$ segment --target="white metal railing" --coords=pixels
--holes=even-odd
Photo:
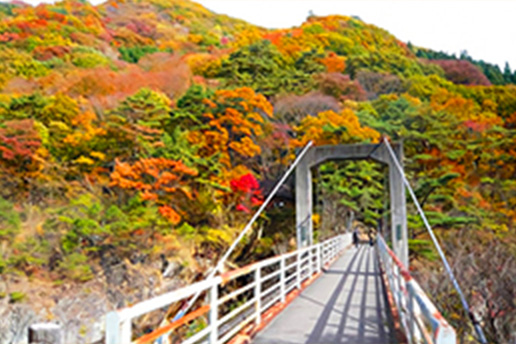
[[[322,267],[330,262],[351,243],[351,234],[343,234],[314,245],[292,252],[270,258],[205,280],[139,303],[127,308],[111,312],[106,316],[106,344],[150,343],[156,339],[169,334],[180,327],[202,317],[207,317],[209,323],[206,327],[188,335],[182,343],[196,343],[209,341],[210,344],[225,343],[235,335],[245,326],[254,321],[257,325],[261,323],[263,313],[279,302],[285,302],[287,293],[296,288],[300,289],[304,281],[321,271]],[[172,304],[186,299],[199,293],[205,293],[208,299],[204,304],[181,318],[137,339],[133,339],[132,320],[154,311],[167,308]]]
[[[420,286],[411,276],[409,272],[394,253],[390,249],[385,242],[382,236],[378,234],[378,253],[381,265],[384,272],[398,312],[401,325],[409,343],[444,344],[456,344],[456,335],[455,331],[444,318]]]

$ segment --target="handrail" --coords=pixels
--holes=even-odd
[[[400,318],[400,322],[409,343],[418,343],[423,342],[429,344],[456,344],[456,332],[440,313],[417,282],[412,278],[411,274],[385,242],[382,236],[379,233],[377,242],[378,244],[378,255],[382,269],[385,272],[391,293]],[[431,331],[426,328],[430,327]]]
[[[313,141],[309,141],[301,151],[294,161],[273,188],[259,208],[253,215],[242,231],[240,233],[213,268],[207,275],[206,279],[209,279],[216,275],[223,267],[226,261],[230,256],[237,245],[251,229],[254,223],[272,200],[281,187],[303,158],[313,145]],[[176,313],[173,318],[173,322],[179,320],[190,308],[196,301],[200,294],[198,293],[193,295],[191,299],[186,301],[180,311]],[[166,322],[166,317],[161,325],[163,326]],[[303,222],[308,221],[307,217]]]
[[[150,343],[160,337],[168,335],[178,328],[207,314],[209,321],[208,327],[198,331],[188,338],[184,338],[185,342],[192,343],[208,339],[211,344],[224,343],[235,335],[240,329],[254,321],[256,325],[260,324],[263,313],[278,303],[285,302],[288,292],[293,288],[301,288],[303,282],[320,272],[324,266],[332,261],[341,252],[351,244],[351,234],[343,234],[314,245],[292,252],[273,257],[223,274],[136,304],[130,307],[108,313],[106,320],[106,344],[137,344]],[[181,318],[139,338],[133,340],[132,327],[132,320],[151,312],[169,306],[173,303],[183,300],[193,295],[207,293],[210,298],[209,302],[188,313]],[[250,275],[237,289],[225,290],[228,283],[246,275]],[[222,308],[233,310],[225,314],[218,314]],[[263,268],[277,267],[272,271],[262,272]],[[295,258],[295,264],[286,265],[286,261],[290,261]]]
[[[480,324],[476,319],[474,315],[471,311],[465,296],[454,274],[431,226],[415,194],[415,193],[407,179],[402,167],[388,140],[385,136],[382,142],[386,146],[388,151],[391,156],[395,166],[400,174],[401,178],[407,189],[425,226],[433,242],[440,257],[444,267],[454,287],[458,294],[465,312],[469,317],[473,325],[478,338],[476,339],[483,344],[488,344]]]

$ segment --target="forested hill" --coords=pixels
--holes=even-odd
[[[0,277],[0,314],[13,314],[15,309],[31,303],[36,317],[57,317],[62,290],[90,295],[120,288],[118,295],[108,294],[103,308],[119,307],[152,294],[154,289],[134,294],[134,273],[145,271],[169,272],[187,283],[204,271],[229,244],[294,157],[295,150],[312,140],[317,144],[376,142],[383,136],[404,141],[406,171],[457,272],[460,281],[492,342],[507,342],[516,320],[514,272],[516,268],[516,73],[464,55],[459,58],[401,42],[386,31],[349,16],[310,17],[297,28],[269,30],[212,12],[192,2],[179,0],[144,0],[140,1],[112,1],[96,7],[84,1],[67,1],[34,7],[18,2],[0,3]],[[387,209],[382,168],[370,162],[326,163],[317,174],[318,205],[314,217],[319,238],[343,223],[340,215],[354,209],[360,222],[375,228]],[[468,326],[450,284],[446,283],[420,220],[414,214],[409,220],[412,265],[423,284],[468,340]],[[235,255],[241,263],[288,249],[293,235],[293,210],[290,190],[282,190],[282,198],[267,210],[256,230]],[[84,330],[80,336],[96,336]]]

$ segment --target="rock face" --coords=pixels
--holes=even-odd
[[[103,339],[105,330],[105,316],[108,312],[175,289],[181,285],[179,276],[175,275],[168,268],[169,278],[163,279],[160,264],[149,265],[133,264],[127,261],[104,270],[103,274],[95,279],[82,284],[72,285],[35,285],[27,280],[20,280],[17,285],[7,289],[23,290],[26,296],[24,300],[16,303],[9,303],[8,297],[0,298],[0,344],[28,344],[29,326],[38,323],[52,323],[59,324],[62,328],[62,344],[82,344],[101,343]],[[148,324],[135,324],[135,330],[146,326]],[[159,323],[162,315],[152,319]]]
[[[82,293],[76,296],[72,296],[61,299],[53,309],[53,313],[62,325],[64,332],[64,343],[93,343],[101,340],[103,336],[105,318],[105,314],[109,311],[110,305],[105,294],[93,293],[90,294]]]
[[[8,304],[7,300],[3,300],[0,306],[0,343],[26,344],[28,341],[28,327],[32,324],[42,319],[28,304],[14,305]]]
[[[74,343],[74,344],[93,343],[102,340],[104,333],[104,329],[105,315],[111,307],[105,294],[81,292],[75,295],[65,297],[57,301],[54,307],[48,312],[42,309],[36,311],[31,304],[9,304],[4,301],[0,307],[0,344],[24,344],[28,343],[28,339],[29,327],[35,323],[48,322],[50,317],[52,317],[51,322],[60,324],[63,332],[63,344]]]

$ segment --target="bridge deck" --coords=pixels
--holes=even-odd
[[[385,343],[395,343],[390,328],[385,306],[384,290],[381,283],[375,249],[366,244],[358,248],[352,248],[348,250],[321,276],[303,291],[295,300],[264,329],[253,340],[253,344],[336,343],[372,343],[376,344]]]

